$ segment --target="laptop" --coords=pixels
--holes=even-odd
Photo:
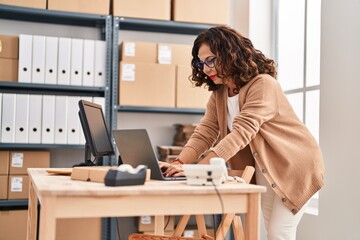
[[[139,165],[146,165],[151,171],[151,179],[158,180],[186,180],[186,177],[174,177],[176,176],[167,177],[163,176],[163,174],[158,164],[158,160],[155,154],[149,137],[146,129],[123,129],[119,130],[114,130],[112,131],[119,153],[119,162],[122,163],[131,165],[132,167],[136,167]]]

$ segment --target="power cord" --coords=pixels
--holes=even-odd
[[[118,240],[121,240],[120,235],[120,231],[119,227],[118,218],[116,217],[115,216],[117,229]]]
[[[215,190],[220,202],[221,206],[221,213],[223,217],[224,214],[224,205],[220,194],[218,189],[217,188],[216,184],[214,183],[213,178],[211,182]],[[224,238],[225,238],[224,231],[223,233],[223,228],[221,228],[221,233],[223,237]],[[211,177],[211,173],[209,170],[208,175],[210,177]],[[216,236],[217,228],[215,232],[215,238]]]

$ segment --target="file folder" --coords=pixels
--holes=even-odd
[[[3,93],[2,98],[2,117],[1,142],[6,143],[14,143],[15,141],[15,114],[16,98],[16,94],[13,94]]]
[[[79,109],[78,104],[80,97],[74,96],[69,96],[68,99],[68,117],[67,122],[68,120],[67,131],[67,143],[70,144],[80,144],[80,131],[82,131],[78,114]]]
[[[98,104],[102,106],[102,110],[105,117],[105,98],[103,97],[93,97],[93,101],[91,102]]]
[[[44,73],[45,67],[45,50],[46,45],[45,36],[33,36],[33,42],[32,63],[32,83],[37,83],[44,84],[45,80],[45,71]]]
[[[68,97],[66,96],[56,96],[55,99],[55,144],[66,144],[67,142],[67,113],[68,113],[67,109],[68,103],[67,104]]]
[[[106,42],[97,40],[96,42],[95,40],[95,61],[94,80],[94,86],[100,87],[104,87],[105,85],[106,71]]]
[[[15,123],[15,143],[28,143],[28,136],[29,116],[29,95],[25,94],[16,94]]]
[[[29,131],[28,142],[31,143],[37,144],[41,143],[42,114],[42,95],[30,95],[29,100]]]
[[[58,64],[58,38],[56,37],[48,37],[47,35],[46,39],[46,43],[45,50],[46,48],[45,57],[45,84],[57,84]]]
[[[19,34],[19,55],[18,76],[18,81],[20,82],[29,83],[31,82],[32,72],[32,42],[33,38],[32,35]]]
[[[43,96],[42,107],[42,122],[41,139],[41,143],[46,144],[53,144],[55,135],[54,136],[55,116],[55,96],[45,95]]]
[[[60,85],[70,85],[70,70],[71,50],[71,39],[69,38],[59,38],[58,53],[58,82],[56,82]]]
[[[86,141],[83,131],[81,124],[80,124],[79,129],[80,129],[79,133],[80,131],[79,138],[79,143],[82,145],[86,143]],[[93,98],[92,100],[92,97],[80,97],[80,99],[90,102],[92,102]],[[80,123],[80,119],[79,122]],[[78,118],[79,120],[79,117]]]
[[[94,71],[95,45],[95,41],[86,39],[84,40],[83,61],[83,86],[94,86]]]
[[[73,85],[81,86],[82,84],[82,75],[83,53],[83,40],[81,39],[72,39],[71,42],[71,72],[70,76],[71,76],[70,84]]]

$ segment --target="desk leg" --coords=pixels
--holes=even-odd
[[[235,214],[233,214],[227,213],[229,214],[224,214],[223,218],[216,232],[216,240],[221,240],[225,239],[227,233],[235,216]]]
[[[155,235],[164,235],[164,215],[158,215],[160,216],[155,216],[154,219],[155,219],[154,226],[154,231]]]
[[[55,214],[56,198],[52,197],[44,197],[42,200],[40,215],[39,234],[39,240],[55,240],[56,234],[56,221]]]
[[[245,239],[248,240],[259,240],[260,238],[260,193],[251,193],[253,194],[249,194],[248,201],[248,211],[246,215],[245,213]]]
[[[28,208],[28,212],[27,231],[27,240],[36,240],[37,228],[38,209],[37,206],[37,198],[33,185],[32,181],[30,181],[29,186],[29,193]]]

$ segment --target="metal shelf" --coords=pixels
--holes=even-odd
[[[0,211],[3,210],[23,209],[27,209],[28,205],[28,200],[26,199],[27,200],[23,199],[25,200],[0,200]]]
[[[4,93],[18,93],[27,94],[31,93],[31,94],[54,95],[87,96],[95,96],[104,97],[104,93],[105,89],[104,87],[90,87],[80,86],[58,85],[41,84],[29,83],[7,82],[0,82],[0,92]]]
[[[180,114],[195,114],[202,115],[205,113],[205,109],[197,109],[177,108],[172,108],[152,107],[142,107],[124,106],[117,106],[116,108],[118,112],[133,112],[152,113],[161,113]]]
[[[54,149],[58,148],[65,149],[84,149],[85,147],[84,145],[80,145],[60,144],[38,144],[18,143],[0,143],[0,149],[4,149],[21,150],[28,150],[39,149],[37,150],[46,149]]]
[[[103,27],[105,24],[107,18],[111,18],[111,15],[102,15],[88,14],[68,12],[56,11],[44,9],[40,9],[20,7],[4,5],[0,4],[0,18],[7,19],[25,21],[45,23],[50,23],[68,25],[82,26],[97,27]]]
[[[196,35],[202,31],[203,31],[215,25],[191,23],[178,22],[174,21],[150,20],[140,19],[126,18],[120,17],[119,19],[118,17],[119,29],[122,30],[143,31],[154,32],[170,33],[181,34]]]

